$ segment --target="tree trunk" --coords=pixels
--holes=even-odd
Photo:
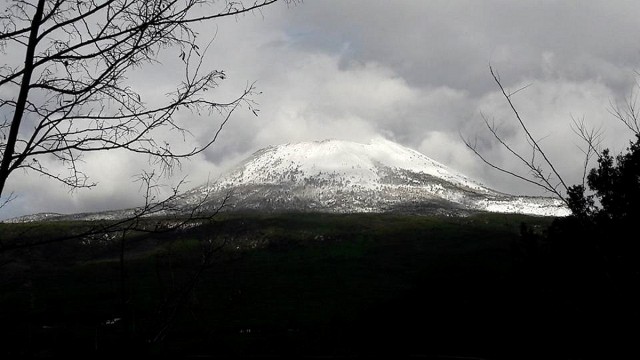
[[[18,135],[28,96],[31,79],[34,67],[33,63],[35,51],[38,41],[38,34],[44,10],[45,0],[39,0],[31,25],[30,35],[25,58],[25,62],[24,73],[22,77],[19,95],[16,103],[14,115],[11,124],[9,135],[0,165],[0,197],[2,194],[7,178],[12,171],[11,162],[14,155]]]

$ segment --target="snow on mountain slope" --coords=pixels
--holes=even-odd
[[[205,211],[218,209],[221,199],[228,197],[226,210],[253,211],[313,211],[342,213],[365,212],[396,212],[403,213],[463,215],[473,211],[483,211],[551,216],[567,216],[570,212],[561,201],[552,198],[512,196],[494,191],[443,165],[418,152],[379,137],[366,144],[334,140],[295,143],[267,147],[258,151],[225,174],[216,182],[195,188],[182,195],[164,211],[157,214],[169,215],[191,212],[195,204],[202,205]],[[8,220],[12,222],[21,222],[47,220],[114,220],[132,216],[136,209],[125,209],[93,213],[64,215],[56,214],[39,214]]]
[[[416,151],[379,137],[366,144],[335,140],[287,144],[268,147],[258,151],[223,176],[214,184],[197,188],[186,194],[183,200],[187,204],[195,203],[204,193],[213,198],[220,198],[225,193],[232,193],[231,203],[238,209],[248,209],[270,211],[282,210],[344,212],[378,212],[399,211],[421,213],[460,213],[471,210],[555,216],[569,215],[568,209],[558,200],[541,197],[516,197],[494,191],[443,165]]]
[[[349,181],[342,185],[347,186],[361,186],[367,189],[376,188],[381,181],[381,167],[392,168],[429,175],[445,180],[457,185],[480,191],[488,191],[477,183],[418,152],[379,137],[368,144],[334,140],[327,140],[319,142],[306,142],[268,147],[257,152],[224,178],[220,185],[251,184],[277,184],[302,181],[306,178],[315,178],[326,179],[337,176]]]

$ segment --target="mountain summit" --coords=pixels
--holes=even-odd
[[[384,212],[462,214],[472,211],[483,211],[555,216],[563,216],[570,213],[561,201],[549,198],[513,196],[494,191],[445,166],[416,151],[387,140],[379,138],[366,144],[335,140],[294,143],[267,147],[258,151],[225,174],[215,183],[196,188],[186,193],[182,199],[186,205],[198,202],[205,194],[214,201],[230,193],[230,206],[236,210],[279,211],[314,211],[344,213],[359,212]]]

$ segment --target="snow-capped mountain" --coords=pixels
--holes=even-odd
[[[348,213],[363,212],[392,212],[422,214],[439,214],[462,215],[475,211],[482,211],[550,216],[567,216],[570,212],[561,201],[552,198],[513,196],[492,190],[418,152],[379,137],[366,144],[335,140],[296,143],[272,146],[259,150],[223,175],[215,182],[195,188],[183,194],[156,215],[169,215],[182,212],[189,213],[197,204],[200,210],[213,210],[219,207],[222,199],[227,198],[224,211],[288,211]],[[51,214],[37,214],[9,220],[9,222],[22,222],[48,220],[90,220],[127,218],[135,215],[137,209],[128,209],[102,212],[67,215]]]
[[[215,183],[196,188],[186,193],[181,200],[187,205],[197,203],[205,196],[211,199],[213,208],[216,200],[230,194],[229,207],[239,210],[281,211],[316,211],[346,213],[351,212],[383,212],[446,213],[459,214],[471,211],[484,211],[554,216],[568,215],[569,211],[560,200],[542,197],[519,197],[500,193],[492,190],[416,151],[378,137],[367,144],[335,140],[295,143],[268,147],[258,151],[225,174]]]

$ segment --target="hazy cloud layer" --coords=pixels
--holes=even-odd
[[[488,158],[505,167],[520,169],[518,163],[497,145],[483,128],[481,113],[498,125],[501,133],[512,146],[526,152],[528,147],[488,70],[489,63],[499,72],[504,85],[513,90],[529,86],[512,98],[520,112],[570,182],[582,180],[580,142],[570,128],[572,117],[606,129],[606,144],[617,151],[625,147],[631,135],[607,113],[611,103],[630,95],[640,61],[639,22],[640,4],[636,1],[426,1],[308,1],[291,8],[279,3],[257,14],[200,26],[200,37],[204,43],[216,36],[204,62],[208,68],[226,70],[228,77],[215,92],[221,100],[231,99],[253,81],[263,93],[255,98],[260,110],[258,118],[244,108],[238,111],[223,131],[219,140],[211,149],[189,161],[163,182],[172,185],[187,175],[189,182],[184,189],[217,177],[225,169],[261,147],[281,143],[332,138],[365,142],[379,134],[415,149],[498,190],[516,193],[539,193],[535,188],[507,177],[483,165],[463,144],[460,135],[475,139]],[[15,173],[7,186],[19,197],[0,212],[0,219],[43,211],[76,212],[133,206],[142,199],[134,176],[153,167],[146,158],[116,151],[86,155],[84,169],[100,186],[72,193],[54,182],[33,174]],[[163,55],[162,64],[133,73],[130,81],[150,103],[159,102],[181,77],[178,55],[168,51]],[[221,117],[180,113],[192,132],[180,146],[186,148],[207,142],[219,125]],[[176,134],[162,134],[168,139],[176,140]],[[54,170],[61,165],[50,161],[49,167]]]

